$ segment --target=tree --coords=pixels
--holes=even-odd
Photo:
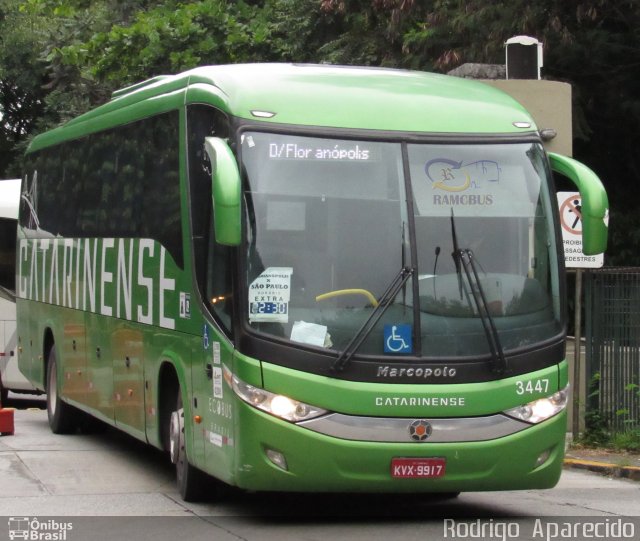
[[[101,25],[106,27],[112,17],[126,17],[131,6],[141,6],[142,2],[124,2],[112,1],[92,2],[77,0],[58,2],[47,0],[29,0],[22,2],[14,0],[0,0],[0,115],[2,119],[0,130],[0,150],[2,157],[0,164],[0,176],[17,176],[20,170],[19,158],[34,133],[43,131],[86,110],[90,106],[105,95],[98,86],[83,79],[76,68],[56,62],[56,51],[63,45],[83,42]]]
[[[270,42],[270,23],[271,7],[270,2],[210,0],[187,3],[171,0],[62,0],[0,0],[0,38],[3,42],[0,57],[0,114],[2,118],[0,176],[17,174],[20,165],[16,161],[33,134],[48,129],[108,100],[113,90],[158,74],[175,73],[203,64],[272,60],[276,58]]]
[[[21,152],[21,144],[27,135],[32,132],[38,121],[45,114],[43,101],[44,95],[42,88],[44,83],[43,70],[36,52],[38,48],[35,44],[38,38],[37,21],[19,12],[14,2],[0,0],[0,176],[19,176],[19,169],[9,167]]]
[[[183,3],[170,1],[162,2],[147,10],[139,11],[123,24],[114,24],[105,30],[93,33],[88,40],[57,48],[50,57],[51,64],[62,67],[68,66],[80,71],[84,79],[96,82],[103,88],[113,89],[145,79],[155,75],[176,73],[203,64],[211,64],[269,60],[273,58],[269,51],[269,37],[268,10],[262,5],[241,1],[229,3],[223,0],[204,0],[199,2]]]

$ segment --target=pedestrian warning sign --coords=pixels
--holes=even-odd
[[[582,214],[581,195],[576,192],[558,192],[557,195],[565,259],[565,264],[567,268],[599,268],[603,266],[604,262],[604,254],[600,254],[593,256],[588,256],[583,253],[582,232]]]

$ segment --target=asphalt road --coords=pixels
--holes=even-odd
[[[603,477],[592,473],[565,470],[558,486],[553,490],[488,493],[464,493],[452,501],[422,496],[302,495],[229,493],[222,500],[193,504],[182,502],[175,487],[173,469],[163,454],[109,428],[103,434],[58,436],[49,431],[42,400],[13,401],[20,409],[15,412],[16,435],[0,437],[0,518],[0,540],[9,539],[9,532],[32,530],[30,539],[48,537],[32,533],[59,533],[61,541],[116,539],[205,539],[218,541],[237,540],[323,540],[456,539],[480,537],[486,539],[556,539],[548,534],[567,522],[585,523],[598,521],[605,527],[633,527],[636,540],[640,534],[640,483]],[[569,539],[591,538],[577,535]]]

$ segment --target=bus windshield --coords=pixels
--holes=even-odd
[[[404,268],[411,272],[385,310],[375,310],[379,317],[358,348],[358,354],[381,356],[461,357],[486,356],[491,350],[481,312],[491,316],[504,351],[522,349],[561,334],[557,249],[549,186],[549,173],[541,144],[533,143],[471,144],[413,144],[286,135],[246,131],[242,136],[242,161],[246,177],[246,319],[254,331],[284,340],[340,353],[360,330]],[[472,256],[479,280],[469,280],[454,253],[454,236],[459,250]],[[483,307],[474,302],[474,290],[481,287],[485,300]]]

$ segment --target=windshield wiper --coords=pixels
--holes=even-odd
[[[372,331],[375,326],[395,298],[398,293],[415,271],[413,268],[403,267],[380,298],[377,305],[372,311],[367,319],[354,335],[332,366],[331,371],[343,371],[353,356]]]
[[[461,262],[462,260],[460,255],[461,253],[457,240],[457,236],[456,232],[454,214],[453,208],[451,208],[451,229],[453,248],[452,256],[454,263],[458,280],[459,291],[461,301],[463,298],[463,290],[462,275]]]
[[[489,347],[493,361],[493,370],[498,375],[502,375],[509,371],[497,328],[490,312],[488,303],[478,274],[476,262],[472,250],[468,249],[460,249],[457,240],[454,215],[452,208],[451,215],[452,241],[454,250],[452,254],[458,277],[461,300],[463,289],[462,268],[464,270],[474,302],[482,323],[483,328]],[[469,297],[468,293],[465,287],[465,294]]]

